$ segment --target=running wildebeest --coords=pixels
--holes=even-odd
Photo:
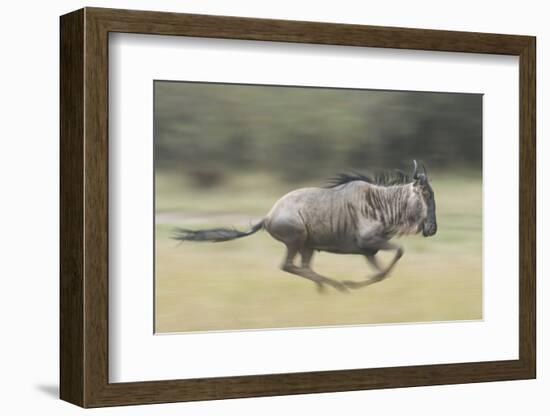
[[[412,178],[400,172],[388,173],[371,177],[357,174],[351,175],[343,174],[332,180],[326,188],[303,188],[292,191],[278,200],[266,216],[246,232],[224,228],[200,230],[177,229],[173,238],[183,241],[200,241],[221,242],[249,236],[263,228],[274,238],[286,245],[287,253],[281,268],[285,271],[308,279],[316,283],[319,290],[323,290],[325,284],[342,291],[352,288],[359,288],[384,280],[403,254],[402,247],[389,241],[394,237],[422,232],[425,237],[433,236],[437,230],[434,193],[429,183],[425,167],[420,173],[415,160]],[[375,275],[365,281],[339,281],[317,274],[311,267],[311,261],[315,250],[343,254],[362,254],[377,271]],[[377,260],[376,253],[382,250],[396,251],[393,259],[384,269]],[[294,260],[298,252],[301,256],[301,266],[294,265]]]

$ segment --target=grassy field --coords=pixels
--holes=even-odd
[[[275,201],[287,192],[300,186],[276,183],[267,177],[236,176],[229,179],[223,186],[201,191],[191,187],[179,178],[156,175],[156,332],[173,332],[368,324],[482,319],[482,191],[480,178],[469,175],[445,176],[433,175],[432,185],[436,194],[438,233],[433,237],[412,236],[399,239],[405,250],[405,254],[389,277],[382,282],[345,294],[330,289],[324,294],[318,294],[314,284],[302,278],[280,271],[278,267],[284,255],[284,246],[262,231],[250,237],[225,243],[178,243],[170,239],[171,230],[176,226],[203,228],[219,226],[233,226],[244,229],[267,213]],[[373,274],[362,256],[318,253],[314,259],[314,269],[321,274],[341,280],[361,280]],[[382,261],[388,261],[390,257],[381,252]],[[321,183],[304,183],[305,187]]]

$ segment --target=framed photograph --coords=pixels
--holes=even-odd
[[[535,182],[535,37],[523,36],[91,8],[61,16],[61,147],[60,398],[83,407],[92,407],[526,379],[536,377],[535,290]]]

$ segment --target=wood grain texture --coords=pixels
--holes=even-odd
[[[84,80],[83,76],[84,62],[84,11],[78,11],[61,19],[60,26],[60,155],[60,373],[60,398],[82,406],[84,404],[83,379],[85,372],[83,355],[84,345],[84,316],[83,311],[84,297],[83,278],[84,234],[83,223],[84,213],[83,208],[84,186],[83,182],[84,162],[83,154],[84,122]]]
[[[519,319],[520,359],[528,367],[532,377],[536,378],[536,41],[534,37],[523,50],[520,55],[520,102],[519,106],[520,122],[520,184],[519,188],[520,202],[520,249],[519,268],[520,288],[519,293],[520,315]]]
[[[117,32],[236,39],[339,45],[446,51],[518,55],[529,42],[530,37],[525,36],[434,30],[357,25],[250,18],[158,12],[91,8],[86,8],[87,13],[93,15],[93,19],[99,21],[104,29],[113,32]]]
[[[535,38],[526,36],[458,32],[213,16],[90,8],[86,8],[61,17],[61,397],[69,402],[89,407],[325,392],[535,378],[535,260],[536,195],[535,189]],[[108,32],[115,32],[340,45],[515,55],[520,57],[520,267],[519,273],[520,313],[519,360],[350,370],[126,383],[108,383],[108,68]]]
[[[96,401],[108,379],[108,223],[109,219],[108,210],[108,33],[100,28],[98,21],[85,11],[86,21],[85,43],[86,47],[84,53],[86,65],[84,69],[85,89],[85,108],[84,149],[85,168],[84,179],[85,189],[84,204],[85,218],[84,222],[85,242],[84,272],[85,274],[84,285],[86,297],[84,306],[85,316],[85,355],[86,371],[84,379],[85,407]]]

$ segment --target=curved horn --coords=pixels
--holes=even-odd
[[[416,160],[413,160],[414,165],[413,178],[413,179],[417,179],[418,177],[418,165]]]

